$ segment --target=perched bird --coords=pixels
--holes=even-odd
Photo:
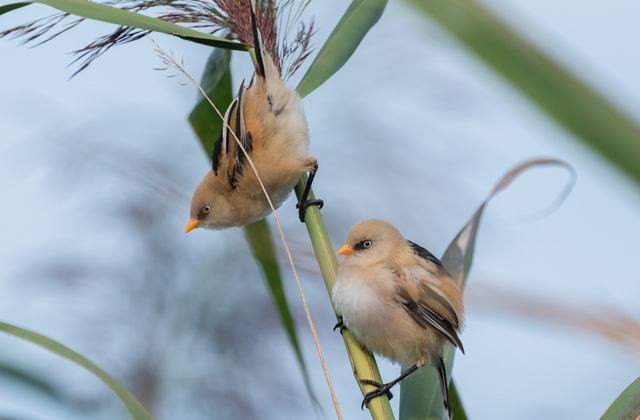
[[[286,199],[304,172],[310,171],[308,183],[298,207],[300,220],[304,222],[307,206],[312,205],[322,206],[322,200],[308,200],[309,191],[318,166],[317,159],[309,154],[308,128],[300,96],[293,90],[286,87],[272,58],[266,51],[257,22],[255,0],[251,0],[251,21],[256,59],[256,69],[255,74],[248,86],[241,85],[237,95],[225,113],[223,129],[215,143],[212,158],[212,168],[197,187],[192,198],[190,217],[185,233],[199,227],[215,229],[243,226],[259,220],[272,211],[255,174],[233,134],[237,137],[251,159],[275,208],[279,207]]]
[[[461,329],[463,321],[463,306],[461,292],[439,260],[427,250],[404,238],[400,232],[388,222],[375,219],[370,219],[354,225],[347,236],[346,243],[337,253],[344,256],[339,264],[337,279],[332,292],[333,305],[343,318],[335,327],[347,328],[363,347],[394,362],[412,366],[396,379],[386,384],[365,380],[361,380],[378,388],[366,394],[362,406],[367,405],[371,399],[386,393],[391,398],[390,388],[426,364],[434,366],[438,372],[444,405],[450,419],[452,416],[443,353],[443,345],[447,340],[464,352],[463,346],[457,334]]]

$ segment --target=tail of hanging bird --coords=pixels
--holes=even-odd
[[[269,55],[261,32],[258,23],[257,3],[256,0],[251,0],[250,2],[251,22],[256,63],[255,64],[257,77],[266,80],[272,80],[274,77],[280,80],[280,74],[278,68],[274,63],[274,59]],[[272,53],[277,54],[277,50]]]
[[[255,55],[256,57],[256,69],[258,76],[264,78],[266,74],[265,67],[265,55],[266,53],[264,44],[260,30],[258,27],[257,16],[256,12],[257,8],[256,4],[256,0],[250,0],[251,12],[251,22],[253,35]]]
[[[243,80],[238,93],[228,108],[224,117],[225,123],[219,141],[222,147],[215,147],[212,156],[213,169],[217,175],[221,152],[226,153],[226,179],[233,191],[237,188],[238,177],[243,175],[246,157],[237,144],[231,131],[232,129],[247,153],[251,156],[252,142],[252,134],[246,131],[243,101],[244,92],[253,85],[254,77],[246,89]],[[255,65],[258,82],[267,92],[281,81],[278,70],[267,51],[258,25],[256,0],[250,0],[251,33],[253,34],[253,39],[256,61]],[[268,94],[269,105],[272,105],[273,95]]]
[[[256,61],[257,86],[261,85],[265,92],[269,107],[269,112],[277,119],[285,110],[292,115],[297,115],[297,117],[288,118],[277,124],[291,133],[291,135],[298,140],[287,142],[295,144],[299,147],[298,154],[307,156],[303,161],[303,172],[309,171],[309,176],[300,201],[296,206],[299,211],[299,220],[304,223],[307,208],[313,204],[322,209],[323,201],[319,199],[308,200],[310,189],[318,167],[317,159],[308,155],[308,141],[307,124],[299,97],[295,91],[287,89],[271,56],[267,53],[261,32],[258,24],[256,0],[250,0],[251,10],[251,20]],[[303,60],[305,56],[300,55],[299,60]]]

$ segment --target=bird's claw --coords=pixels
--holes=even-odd
[[[304,223],[307,209],[311,206],[314,205],[318,206],[319,209],[322,209],[323,205],[323,200],[319,199],[309,200],[307,199],[296,204],[296,208],[299,209],[299,218],[302,223]]]
[[[343,335],[343,331],[348,328],[344,325],[343,319],[344,318],[340,315],[337,316],[338,321],[333,328],[334,333],[335,331],[335,330],[339,328],[340,334]]]
[[[390,390],[391,387],[387,384],[381,384],[375,381],[370,380],[366,379],[360,379],[360,382],[371,385],[378,388],[366,394],[361,405],[361,409],[364,410],[364,407],[367,406],[367,409],[369,403],[372,399],[386,394],[389,400],[393,399],[393,395]]]

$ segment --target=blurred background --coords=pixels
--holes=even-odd
[[[3,64],[0,68],[0,320],[42,333],[76,350],[122,381],[150,410],[155,419],[315,419],[335,415],[293,278],[281,253],[284,281],[313,385],[325,415],[315,413],[295,357],[241,229],[184,233],[191,194],[210,164],[186,118],[198,97],[195,89],[152,69],[162,65],[149,38],[112,49],[73,79],[70,53],[115,28],[111,25],[88,21],[44,46],[30,49],[13,40],[0,40]],[[579,177],[564,205],[541,219],[571,177],[565,169],[549,168],[530,170],[488,205],[481,225],[466,293],[467,327],[462,336],[467,354],[457,356],[453,374],[469,416],[479,419],[599,418],[624,388],[640,375],[639,282],[635,260],[640,222],[639,186],[551,120],[439,26],[405,2],[392,1],[351,59],[334,77],[304,100],[311,136],[311,150],[321,164],[313,189],[326,203],[322,212],[334,246],[341,246],[351,225],[373,216],[390,221],[408,237],[439,256],[497,182],[512,166],[532,157],[556,157],[573,165]],[[626,1],[483,0],[484,5],[640,123],[639,3]],[[81,368],[11,336],[0,334],[0,420],[127,419],[126,410],[101,382]],[[330,331],[336,321],[305,230],[290,198],[278,213],[297,265],[344,417],[367,420],[340,335]],[[315,16],[317,31],[312,43],[319,48],[347,8],[347,0],[313,1],[304,17]],[[158,45],[183,57],[186,69],[198,80],[211,50],[170,36],[153,35]],[[35,4],[0,17],[1,30],[53,13],[53,9]],[[233,52],[234,87],[253,71],[249,55]],[[394,379],[399,368],[379,359],[383,378]],[[288,83],[295,87],[310,61]]]

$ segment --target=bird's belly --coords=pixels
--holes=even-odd
[[[261,219],[272,213],[272,209],[268,201],[265,196],[264,192],[261,187],[260,190],[246,199],[246,201],[249,201],[253,204],[242,209],[238,204],[237,208],[236,217],[240,217],[246,222],[243,226],[247,224],[252,223]],[[267,192],[274,208],[277,209],[286,201],[297,181],[297,179],[288,185],[278,188],[268,188]]]
[[[396,362],[411,364],[415,363],[421,356],[424,331],[417,331],[415,323],[407,315],[405,310],[398,306],[390,304],[383,299],[376,290],[371,287],[364,281],[351,282],[347,285],[335,284],[339,287],[334,288],[334,300],[336,307],[343,317],[344,324],[354,336],[359,343],[368,350]]]
[[[344,324],[363,347],[392,361],[408,365],[416,364],[421,365],[429,363],[434,355],[438,353],[441,339],[435,331],[430,328],[424,329],[417,324],[400,305],[385,301],[380,294],[365,281],[352,281],[345,285],[338,281],[333,293],[333,297],[336,308],[342,314]]]
[[[289,196],[298,181],[299,176],[290,181],[289,183],[277,186],[277,188],[272,188],[269,195],[273,205],[276,209],[280,207]]]

